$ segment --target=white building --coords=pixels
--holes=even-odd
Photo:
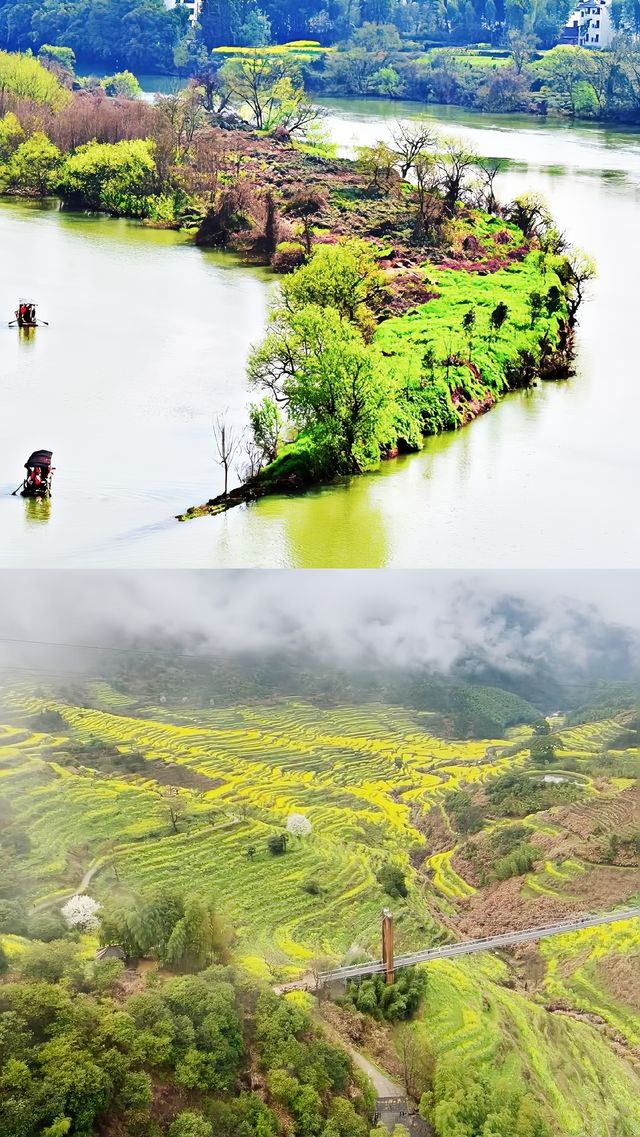
[[[189,18],[191,23],[196,23],[199,19],[202,7],[203,0],[165,0],[166,7],[170,9],[182,4],[189,12]]]
[[[571,45],[596,50],[610,48],[615,32],[611,17],[609,0],[583,0],[570,16],[560,41],[564,45]]]

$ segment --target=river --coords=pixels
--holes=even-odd
[[[342,150],[387,136],[396,118],[430,117],[472,142],[483,155],[509,160],[497,186],[504,200],[527,188],[542,190],[566,235],[596,257],[600,275],[582,312],[575,378],[514,395],[461,432],[429,440],[423,452],[382,466],[379,472],[297,498],[269,498],[219,517],[176,523],[173,514],[220,491],[221,474],[213,459],[212,420],[222,408],[239,424],[250,396],[243,373],[250,344],[260,338],[274,281],[264,272],[239,267],[231,258],[194,249],[183,236],[153,231],[131,223],[14,203],[0,204],[0,311],[10,316],[18,296],[33,294],[50,325],[24,338],[0,325],[0,564],[5,566],[266,567],[637,567],[640,563],[640,533],[633,514],[634,492],[640,484],[640,459],[635,418],[636,388],[637,253],[640,248],[640,136],[627,133],[512,116],[497,119],[452,108],[421,108],[414,104],[333,101],[329,106],[328,128]],[[52,447],[58,467],[50,504],[9,497],[30,449]]]

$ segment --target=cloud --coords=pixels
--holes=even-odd
[[[640,573],[517,572],[369,571],[62,572],[4,573],[3,597],[0,601],[0,659],[4,667],[52,667],[83,670],[96,647],[124,648],[173,641],[177,651],[193,654],[277,653],[307,659],[312,655],[341,665],[416,666],[473,673],[478,667],[523,674],[546,660],[580,669],[605,668],[613,656],[626,666],[635,666],[640,622]],[[52,643],[72,645],[54,649]]]

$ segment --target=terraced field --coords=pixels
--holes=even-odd
[[[323,711],[301,702],[285,706],[169,711],[163,706],[139,708],[101,683],[88,688],[93,707],[64,704],[17,689],[9,696],[10,709],[32,720],[43,712],[59,714],[65,725],[50,735],[7,727],[1,737],[2,777],[31,836],[38,879],[45,882],[40,902],[58,894],[68,875],[70,855],[84,846],[87,860],[103,855],[106,864],[91,886],[98,896],[115,886],[114,865],[120,887],[161,884],[192,885],[211,890],[235,929],[247,957],[266,960],[273,968],[298,969],[317,953],[338,959],[354,945],[376,953],[380,907],[386,902],[375,873],[389,859],[401,864],[411,879],[410,850],[425,840],[413,825],[414,810],[426,811],[453,788],[480,781],[519,758],[500,759],[498,750],[510,740],[446,741],[429,733],[429,717],[387,706],[346,707]],[[433,900],[472,891],[454,872],[444,857],[430,888],[420,881],[397,907],[398,945],[409,947],[434,937]],[[115,757],[133,752],[143,755],[149,773],[97,775],[94,769],[67,763],[70,746],[108,747]],[[157,775],[168,762],[198,776],[198,789],[176,791],[185,812],[177,833],[172,832]],[[293,843],[285,858],[266,854],[265,841],[294,812],[304,812],[313,825],[311,838]],[[321,886],[319,896],[304,890],[310,881]],[[246,853],[251,845],[258,851],[251,860]]]
[[[377,956],[380,908],[390,902],[375,877],[383,862],[401,865],[410,888],[406,899],[393,899],[398,950],[428,945],[447,935],[468,935],[483,904],[493,917],[503,903],[505,921],[540,922],[544,912],[609,907],[608,888],[640,891],[640,871],[631,864],[606,867],[592,861],[608,832],[623,833],[636,816],[637,782],[593,772],[622,729],[614,719],[571,728],[554,721],[554,745],[565,776],[581,784],[579,802],[524,818],[543,854],[531,872],[488,889],[462,876],[453,860],[461,843],[443,806],[452,789],[480,790],[493,776],[525,766],[531,732],[521,726],[502,739],[452,740],[438,737],[435,717],[404,708],[377,704],[320,709],[304,702],[230,708],[142,705],[101,682],[88,682],[82,698],[55,699],[18,685],[3,695],[8,723],[0,726],[0,793],[7,793],[31,840],[32,905],[60,904],[91,873],[89,889],[98,899],[160,884],[208,891],[237,934],[238,955],[254,972],[279,981],[297,975],[318,959],[337,961],[358,950]],[[558,1132],[573,1137],[640,1137],[640,922],[628,922],[547,940],[513,959],[478,956],[431,965],[424,1016],[414,1029],[425,1032],[437,1056],[455,1055],[506,1088],[524,1080],[547,1105]],[[270,856],[265,843],[293,811],[305,814],[314,827],[307,840],[291,840],[286,856]],[[19,937],[3,937],[10,957],[22,951]],[[167,785],[179,819],[174,833],[167,804]],[[488,834],[512,824],[506,817],[486,824]]]
[[[495,957],[479,956],[459,961],[438,961],[430,966],[430,977],[422,1019],[414,1028],[441,1060],[454,1060],[462,1067],[484,1074],[506,1095],[518,1085],[525,1085],[545,1104],[555,1132],[566,1137],[604,1137],[609,1134],[639,1135],[640,1115],[637,1104],[640,1078],[632,1063],[614,1055],[610,1041],[589,1023],[561,1013],[551,1013],[504,984],[510,980],[507,966]],[[546,944],[563,943],[572,937],[563,936]]]

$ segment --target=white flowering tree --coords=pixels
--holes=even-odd
[[[88,932],[97,930],[99,922],[97,914],[101,907],[97,901],[85,894],[74,894],[60,910],[69,928]]]
[[[312,825],[308,818],[304,815],[299,813],[291,813],[287,819],[286,825],[286,829],[289,834],[296,837],[301,838],[307,837],[312,832]]]

